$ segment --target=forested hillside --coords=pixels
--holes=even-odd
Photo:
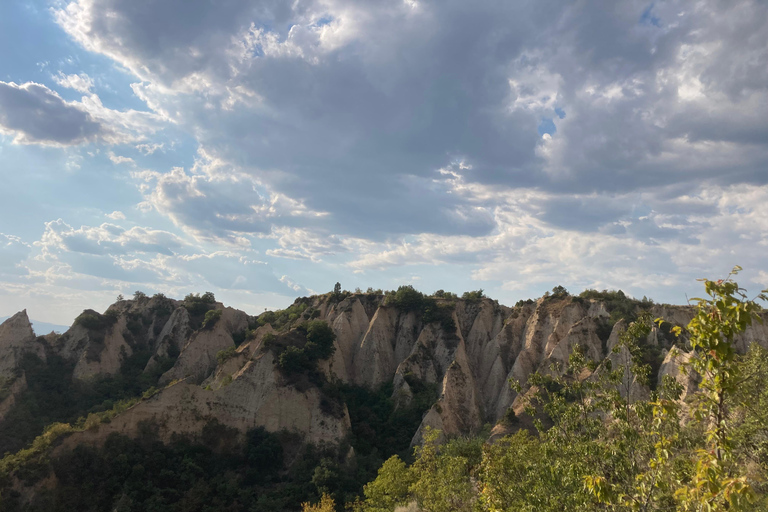
[[[394,291],[342,292],[299,299],[286,310],[251,316],[217,303],[212,294],[190,295],[183,301],[141,294],[113,305],[103,314],[88,309],[65,334],[36,337],[24,312],[0,325],[0,443],[6,455],[0,462],[0,509],[5,510],[336,510],[381,511],[398,508],[433,511],[466,510],[757,510],[768,507],[768,352],[764,310],[737,287],[731,276],[724,281],[705,281],[705,297],[689,307],[664,306],[632,299],[619,292],[587,291],[575,297],[559,286],[540,300],[521,301],[509,309],[473,291],[460,297],[439,290],[429,297],[408,286]]]

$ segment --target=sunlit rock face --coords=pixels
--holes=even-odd
[[[25,353],[31,352],[43,358],[45,357],[44,345],[37,341],[33,328],[25,310],[10,317],[0,325],[0,379],[11,379],[15,377],[15,373]]]
[[[149,357],[144,371],[153,371],[165,364],[157,385],[165,387],[152,397],[144,400],[108,423],[75,435],[68,443],[101,441],[111,432],[136,433],[141,421],[155,420],[165,440],[175,433],[196,434],[212,418],[243,431],[256,426],[297,432],[310,442],[340,441],[350,430],[350,417],[345,404],[330,407],[320,387],[306,380],[300,385],[282,373],[266,338],[285,335],[309,320],[326,321],[335,334],[333,355],[316,363],[325,379],[374,388],[391,382],[396,406],[408,404],[414,395],[412,385],[431,384],[438,388],[438,398],[425,413],[412,442],[419,443],[426,427],[438,428],[447,436],[477,432],[487,424],[497,424],[511,409],[520,415],[525,401],[510,385],[511,380],[521,384],[523,395],[531,393],[525,384],[534,372],[555,376],[563,372],[573,351],[578,350],[589,360],[597,362],[609,359],[614,367],[629,364],[629,353],[620,346],[620,335],[627,327],[625,320],[613,321],[604,302],[570,297],[546,297],[510,308],[491,300],[435,299],[448,312],[442,321],[427,322],[421,310],[401,310],[387,302],[381,294],[351,294],[336,301],[330,295],[298,299],[303,309],[278,329],[244,313],[218,303],[209,305],[218,318],[206,325],[200,313],[191,314],[181,302],[163,298],[117,302],[102,315],[87,310],[64,335],[36,338],[24,311],[0,325],[0,374],[18,379],[10,399],[26,386],[18,367],[23,353],[30,352],[45,360],[46,354],[54,354],[73,364],[73,378],[86,380],[118,373],[129,357],[142,351]],[[650,315],[667,319],[666,330],[654,326],[645,342],[658,347],[660,365],[655,380],[668,376],[684,385],[684,397],[696,390],[696,377],[681,373],[678,366],[691,356],[673,345],[669,325],[686,325],[695,313],[692,307],[652,306]],[[768,326],[758,323],[734,341],[741,352],[754,342],[766,345]],[[621,394],[636,399],[647,397],[650,389],[627,370],[621,384]],[[597,378],[588,370],[577,378]]]

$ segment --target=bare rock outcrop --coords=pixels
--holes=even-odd
[[[37,340],[26,310],[22,310],[0,324],[0,379],[6,380],[15,378],[23,357],[25,353],[33,353],[45,361],[45,346]]]
[[[184,346],[174,366],[161,377],[160,384],[165,384],[173,380],[188,379],[192,382],[199,383],[206,379],[216,367],[217,362],[216,357],[218,352],[234,346],[233,334],[244,331],[248,328],[248,317],[244,312],[217,304],[216,309],[221,311],[221,316],[211,328],[205,328],[194,332]]]
[[[197,434],[211,418],[242,431],[258,425],[273,431],[286,429],[300,433],[310,442],[339,441],[350,431],[350,420],[346,406],[324,396],[317,376],[374,389],[391,382],[395,407],[406,407],[417,393],[436,393],[435,401],[425,413],[413,440],[419,443],[427,426],[440,429],[447,436],[477,432],[487,423],[498,424],[494,436],[509,430],[510,408],[518,418],[517,427],[527,428],[522,417],[526,397],[535,391],[525,385],[534,371],[555,376],[562,372],[574,350],[580,350],[588,360],[598,362],[608,358],[614,366],[630,367],[630,354],[624,347],[613,352],[627,323],[614,318],[603,300],[554,295],[508,308],[486,298],[469,300],[436,298],[430,304],[439,306],[444,316],[428,316],[423,308],[399,309],[381,295],[357,294],[300,298],[291,312],[269,324],[262,318],[258,322],[241,311],[208,302],[221,316],[200,328],[202,314],[164,297],[116,303],[103,315],[90,311],[91,322],[77,322],[66,334],[43,341],[35,336],[23,311],[0,326],[0,372],[16,375],[20,354],[30,350],[44,358],[48,349],[75,364],[75,379],[114,374],[131,354],[152,354],[144,370],[151,371],[158,362],[172,366],[158,379],[159,387],[178,380],[97,429],[72,436],[77,442],[101,442],[111,431],[135,435],[145,419],[157,423],[165,440],[174,433]],[[299,325],[316,319],[329,323],[335,335],[333,355],[317,361],[314,381],[289,377],[276,364],[276,352],[263,340],[302,332]],[[664,318],[669,323],[653,329],[644,343],[660,366],[658,379],[668,376],[680,382],[688,395],[696,389],[696,378],[681,373],[678,366],[691,356],[680,350],[669,350],[673,343],[684,344],[669,334],[670,325],[686,325],[695,312],[694,307],[652,306],[651,315]],[[735,341],[742,352],[753,342],[768,345],[768,322],[755,325]],[[626,369],[621,385],[622,396],[639,399],[650,392]],[[511,387],[510,380],[522,384],[522,397]],[[578,378],[595,378],[599,371]]]

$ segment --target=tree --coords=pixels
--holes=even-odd
[[[743,376],[733,344],[734,336],[746,330],[752,323],[753,319],[762,320],[758,315],[762,308],[754,300],[758,298],[768,301],[768,290],[764,290],[750,301],[745,292],[732,278],[742,269],[737,265],[726,278],[717,281],[703,280],[707,297],[693,299],[697,307],[696,314],[687,327],[693,352],[689,370],[701,376],[700,391],[694,411],[694,419],[706,429],[706,446],[696,451],[695,472],[690,483],[679,488],[676,494],[685,510],[743,509],[750,494],[750,487],[744,474],[744,468],[736,465],[733,457],[732,426],[729,414],[729,400],[743,383]]]
[[[341,295],[341,291],[342,291],[340,282],[336,282],[335,286],[334,284],[333,294],[337,297]]]
[[[568,295],[568,292],[566,288],[560,285],[556,285],[552,290],[552,297],[556,298],[560,298],[564,297]]]
[[[335,502],[333,498],[327,494],[324,493],[321,498],[320,502],[316,504],[312,504],[308,502],[302,503],[302,512],[335,512]]]

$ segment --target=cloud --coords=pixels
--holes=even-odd
[[[142,170],[133,175],[142,182],[141,187],[145,200],[144,205],[170,217],[175,224],[199,239],[213,239],[233,245],[249,245],[244,235],[265,235],[269,233],[273,224],[290,224],[300,219],[305,221],[320,218],[324,213],[309,210],[301,203],[278,193],[271,192],[254,177],[225,165],[201,151],[201,155],[189,172],[177,167],[166,174]]]
[[[180,296],[193,291],[238,291],[241,299],[250,294],[272,293],[277,297],[292,296],[296,287],[279,278],[267,263],[256,258],[255,252],[247,249],[208,252],[196,245],[183,241],[175,235],[166,231],[137,226],[127,229],[115,224],[105,223],[98,226],[82,226],[76,229],[61,219],[46,223],[44,233],[38,241],[29,246],[14,237],[0,235],[0,243],[7,242],[0,252],[0,275],[7,286],[22,279],[30,286],[34,286],[43,291],[58,289],[83,290],[96,293],[106,290],[124,290],[128,286]]]
[[[65,75],[61,71],[57,75],[53,75],[53,80],[60,86],[72,89],[85,94],[89,94],[94,85],[93,80],[85,73]]]
[[[164,143],[147,143],[141,144],[135,146],[137,150],[146,155],[152,155],[157,151],[163,149],[165,145]]]
[[[157,131],[161,123],[160,117],[155,114],[133,110],[117,111],[104,107],[97,95],[84,96],[80,102],[66,102],[54,91],[41,84],[30,82],[19,85],[12,82],[0,82],[0,132],[14,134],[14,144],[34,144],[54,146],[73,146],[95,141],[110,144],[117,144],[141,139],[147,134]]]
[[[0,233],[0,277],[4,280],[10,280],[15,281],[21,276],[26,276],[28,273],[22,262],[28,258],[32,249],[30,245],[24,242],[18,237],[11,235]]]
[[[20,85],[0,81],[0,130],[16,135],[13,141],[18,144],[37,144],[67,146],[79,144],[102,137],[111,135],[108,129],[96,120],[86,111],[74,103],[67,103],[56,93],[43,85],[30,82]]]
[[[108,157],[113,163],[117,164],[121,164],[125,163],[126,164],[135,165],[135,161],[132,158],[123,156],[117,155],[113,152],[108,152]]]
[[[692,180],[758,180],[768,155],[765,143],[767,86],[762,69],[768,68],[767,42],[757,20],[767,18],[764,4],[744,0],[725,9],[707,1],[693,6],[675,1],[654,6],[651,19],[645,3],[631,2],[619,5],[538,3],[506,9],[495,2],[477,2],[469,10],[454,2],[419,2],[416,10],[406,3],[378,4],[338,0],[287,5],[276,2],[237,0],[215,8],[207,2],[184,3],[184,16],[171,15],[183,7],[175,2],[136,5],[126,0],[77,0],[56,12],[60,25],[87,49],[108,55],[145,82],[140,89],[148,103],[194,131],[206,150],[254,177],[271,190],[301,202],[310,210],[329,213],[324,226],[337,234],[383,238],[421,233],[484,235],[493,229],[487,212],[478,212],[430,183],[436,171],[459,157],[472,165],[467,175],[475,182],[547,190],[553,193],[630,193],[658,184],[688,183]],[[590,226],[614,221],[617,213],[581,205]],[[543,119],[552,120],[557,133],[542,140],[537,131]],[[233,233],[243,229],[240,213],[233,212]],[[255,231],[268,231],[268,226],[246,216]],[[555,200],[548,215],[553,221],[562,209]]]
[[[325,233],[321,233],[299,228],[276,228],[273,235],[277,237],[279,248],[266,250],[266,255],[291,259],[319,261],[324,257],[337,255],[349,251],[348,242],[342,241],[339,237]]]
[[[119,211],[113,211],[112,213],[108,214],[106,214],[106,216],[113,220],[125,220],[126,218],[125,214],[123,212]]]
[[[138,77],[132,90],[160,117],[193,134],[202,152],[193,168],[135,173],[144,194],[144,207],[161,213],[199,241],[224,242],[228,248],[249,248],[257,239],[271,257],[345,263],[358,272],[407,264],[461,265],[478,279],[496,281],[511,291],[523,280],[541,283],[568,279],[595,286],[626,283],[643,290],[652,281],[672,286],[672,273],[690,276],[719,267],[721,259],[744,259],[765,271],[765,264],[750,255],[750,247],[764,243],[756,202],[768,185],[768,4],[754,0],[686,2],[585,2],[565,4],[548,0],[504,5],[494,2],[388,2],[235,0],[218,5],[203,0],[137,4],[129,0],[74,0],[55,12],[59,25],[86,49],[106,55]]]
[[[180,238],[170,232],[140,227],[133,227],[127,230],[119,225],[104,223],[97,227],[83,226],[77,229],[60,219],[45,223],[45,230],[40,241],[35,244],[41,248],[45,256],[64,251],[96,255],[125,255],[133,252],[172,255],[186,244]]]

